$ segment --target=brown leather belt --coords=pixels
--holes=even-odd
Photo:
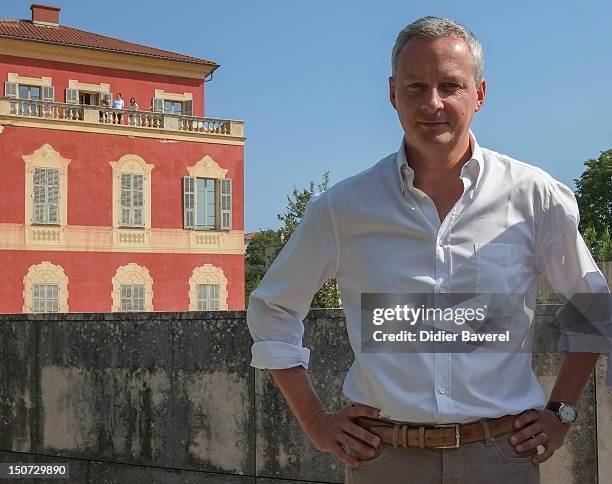
[[[386,420],[361,417],[357,417],[354,422],[380,437],[383,442],[404,447],[431,448],[458,448],[462,445],[485,440],[485,435],[483,427],[479,421],[467,424],[449,424],[430,426],[418,426],[414,424],[404,424]],[[486,420],[492,437],[496,437],[514,431],[513,422],[518,415],[507,415],[502,417]]]

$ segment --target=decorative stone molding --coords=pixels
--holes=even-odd
[[[151,172],[155,165],[146,163],[141,157],[135,154],[126,154],[117,161],[110,161],[109,163],[112,168],[112,201],[113,245],[132,247],[137,246],[148,247],[151,243],[150,231],[151,227]],[[121,173],[143,174],[143,216],[144,228],[138,228],[120,227],[121,205]]]
[[[33,284],[57,284],[59,289],[58,292],[58,312],[63,313],[69,312],[68,307],[68,279],[62,267],[54,264],[48,261],[43,261],[42,263],[30,266],[27,273],[23,279],[23,297],[24,303],[22,309],[22,313],[32,313],[33,307],[32,288]]]
[[[43,77],[37,78],[21,76],[16,73],[8,73],[8,82],[13,82],[18,84],[25,85],[43,87],[48,87],[52,86],[52,77]]]
[[[51,226],[33,226],[26,229],[22,224],[0,223],[0,250],[39,250],[64,251],[109,252],[200,254],[213,254],[244,255],[244,232],[240,230],[224,231],[195,231],[180,229],[157,228],[147,229],[114,229],[110,227],[92,226],[67,226],[63,228]]]
[[[26,245],[56,246],[65,244],[65,228],[67,224],[67,216],[68,182],[67,171],[71,160],[64,158],[49,144],[45,144],[31,154],[21,156],[25,163],[25,201],[24,205],[26,237],[25,241]],[[34,195],[33,182],[34,167],[51,168],[59,169],[59,197],[58,201],[59,225],[33,225],[33,199]]]
[[[193,101],[193,94],[186,92],[182,94],[165,92],[164,90],[159,89],[155,89],[155,98],[159,98],[164,100],[173,101],[183,102],[188,101]]]
[[[195,268],[189,280],[189,311],[198,311],[197,290],[197,284],[215,284],[219,285],[219,310],[228,310],[227,299],[228,295],[227,284],[227,279],[221,268],[209,264],[205,264]]]
[[[69,80],[68,88],[73,89],[78,89],[79,91],[99,93],[110,93],[110,84],[106,83],[95,84],[79,82],[78,80]]]
[[[147,268],[134,263],[130,263],[118,268],[112,280],[112,303],[111,312],[117,312],[121,311],[121,284],[144,284],[144,311],[153,311],[153,288],[152,290],[153,281]]]
[[[194,165],[187,168],[189,175],[194,177],[203,178],[224,179],[228,171],[229,170],[221,168],[217,162],[209,155],[206,155]]]

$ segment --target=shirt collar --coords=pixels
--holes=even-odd
[[[461,170],[460,177],[467,177],[470,181],[470,190],[475,190],[481,180],[484,166],[484,158],[482,150],[477,141],[475,136],[471,130],[469,130],[472,150],[471,158],[464,164]],[[409,186],[413,186],[414,174],[414,170],[408,165],[405,150],[404,138],[402,138],[401,144],[397,154],[397,163],[399,178],[400,188],[404,193],[404,186],[405,182]]]

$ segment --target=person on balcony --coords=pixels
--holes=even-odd
[[[131,111],[137,111],[139,110],[139,106],[134,97],[130,98],[128,109]],[[134,126],[140,123],[137,121],[139,120],[138,115],[137,115],[130,113],[128,118],[129,124],[129,125]]]
[[[108,122],[108,114],[109,116],[108,110],[111,106],[111,101],[109,95],[105,95],[101,97],[100,102],[100,107],[102,108],[99,112],[100,123],[104,123]]]
[[[122,110],[124,109],[124,101],[121,93],[117,93],[114,100],[112,105],[113,109],[117,109]],[[112,124],[121,124],[122,118],[122,113],[112,113],[113,119],[114,117],[114,123]]]

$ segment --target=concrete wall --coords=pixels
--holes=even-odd
[[[291,482],[342,483],[344,469],[335,458],[315,451],[302,433],[267,372],[249,367],[251,341],[245,322],[245,312],[231,312],[179,313],[0,315],[0,462],[68,462],[72,478],[60,482],[89,483],[157,482],[162,483],[287,483]],[[612,482],[612,466],[609,459],[612,436],[612,392],[605,387],[605,357],[581,401],[579,420],[572,429],[565,447],[541,467],[543,483],[566,484],[590,483],[598,482]],[[343,312],[334,310],[315,310],[306,319],[305,345],[312,349],[311,376],[323,400],[331,407],[342,406],[341,385],[353,357],[347,340]],[[547,391],[551,390],[561,360],[558,354],[544,352],[554,348],[555,329],[552,306],[540,306],[535,316],[539,328],[534,361],[537,375]]]

